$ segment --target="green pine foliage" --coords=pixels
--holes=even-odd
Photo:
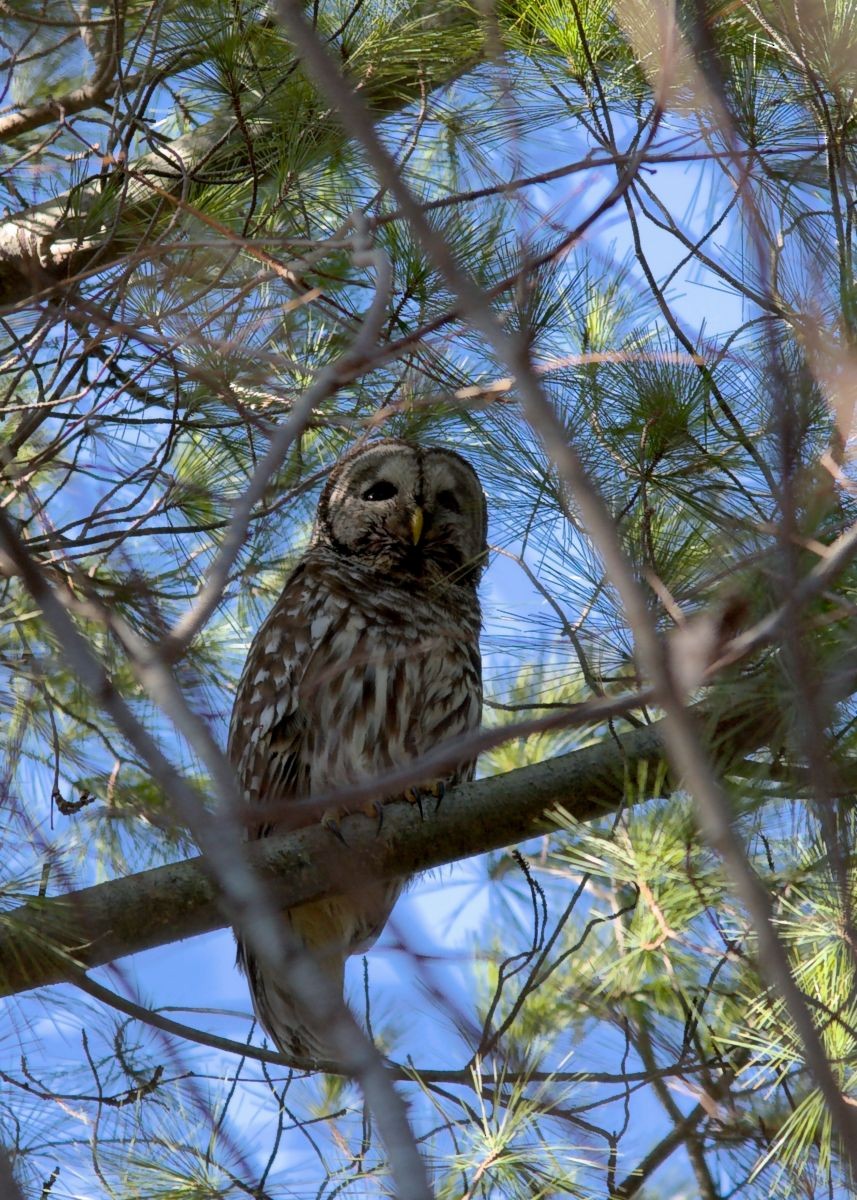
[[[0,194],[0,506],[135,716],[210,806],[210,774],[136,674],[104,614],[114,614],[156,648],[201,593],[236,509],[270,444],[322,372],[338,363],[336,382],[313,409],[267,482],[211,619],[169,664],[188,702],[221,744],[245,649],[309,536],[315,502],[329,465],[359,438],[381,433],[453,445],[474,462],[490,500],[492,559],[485,586],[486,727],[509,736],[479,760],[485,777],[618,739],[664,715],[641,676],[628,617],[576,498],[526,418],[517,381],[465,315],[455,290],[301,61],[270,4],[231,1],[14,4],[3,5]],[[527,351],[545,395],[610,515],[664,645],[692,614],[726,614],[716,659],[733,636],[777,618],[772,634],[688,685],[694,720],[842,1096],[857,1105],[854,884],[855,576],[848,558],[819,588],[806,583],[855,519],[852,430],[857,346],[854,215],[857,15],[848,0],[662,5],[654,0],[524,0],[477,6],[454,0],[324,0],[305,7],[442,243]],[[701,833],[694,800],[660,757],[629,766],[611,812],[584,823],[559,810],[553,832],[459,868],[437,884],[451,946],[442,971],[407,943],[352,979],[351,998],[392,1063],[437,1198],[841,1196],[853,1188],[853,1155],[823,1096],[792,1015],[759,965],[759,933],[727,867]],[[233,1042],[232,1050],[168,1033],[69,984],[10,998],[0,1074],[0,1136],[25,1196],[181,1200],[397,1194],[386,1152],[356,1085],[337,1076],[304,1077],[235,1050],[262,1045],[223,938],[209,979],[176,985],[177,958],[122,960],[94,977],[126,1001]],[[187,857],[195,847],[146,761],[99,706],[22,577],[0,547],[0,796],[3,802],[0,926],[25,897],[57,895]],[[379,285],[357,242],[384,255],[393,278],[369,351],[349,357]],[[5,232],[32,208],[46,225],[35,240]],[[633,695],[619,716],[580,709]],[[518,726],[560,712],[568,722],[534,732]],[[45,948],[22,939],[19,954],[35,961]]]

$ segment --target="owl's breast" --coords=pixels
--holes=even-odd
[[[310,640],[314,648],[299,685],[299,705],[306,719],[305,758],[312,793],[324,790],[413,761],[444,740],[477,728],[481,719],[481,687],[477,623],[459,621],[441,605],[410,596],[405,598],[368,596],[355,603],[353,594],[346,606],[331,596],[313,621]]]

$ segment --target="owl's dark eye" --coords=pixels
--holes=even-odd
[[[392,482],[384,480],[380,480],[367,488],[364,492],[362,498],[368,501],[382,501],[391,499],[398,494],[398,488]]]
[[[450,512],[457,514],[461,513],[461,507],[455,494],[449,490],[443,490],[437,493],[436,499],[437,505]]]

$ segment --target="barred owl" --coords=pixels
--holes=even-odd
[[[254,638],[238,687],[229,734],[229,753],[248,804],[289,804],[417,760],[439,742],[478,728],[481,717],[480,609],[476,590],[486,555],[486,507],[478,477],[467,461],[452,451],[387,438],[358,449],[337,462],[321,495],[310,546],[286,581],[282,594]],[[378,937],[406,880],[368,881],[344,897],[332,897],[288,911],[284,916],[298,938],[308,947],[341,994],[346,956],[366,950]],[[257,1017],[286,1058],[296,1066],[309,1067],[332,1057],[323,1034],[290,991],[288,979],[270,974],[239,939],[238,959],[247,976]],[[468,758],[433,783],[435,788],[473,777],[474,761]],[[249,837],[263,837],[278,830],[270,823],[250,828]]]

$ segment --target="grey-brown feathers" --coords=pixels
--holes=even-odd
[[[230,729],[229,752],[249,804],[283,805],[416,760],[440,742],[478,728],[481,717],[480,614],[476,587],[485,559],[485,502],[475,471],[455,453],[387,439],[359,449],[336,464],[320,500],[312,542],[253,641],[238,688]],[[327,972],[341,986],[345,956],[367,948],[379,934],[405,881],[382,883],[367,881],[343,899],[334,898],[284,914],[297,934],[315,951]],[[239,945],[239,960],[245,964],[258,1017],[285,1055],[304,1067],[329,1056],[311,1013],[299,1012],[286,980],[269,978]],[[445,777],[446,784],[472,776],[474,762],[467,759]],[[277,829],[276,822],[251,827],[250,836],[262,836]]]
[[[356,557],[382,571],[393,572],[402,583],[420,575],[477,582],[485,561],[487,519],[484,495],[474,469],[453,451],[433,447],[423,448],[390,438],[355,451],[338,462],[320,498],[313,545],[330,545],[345,557]],[[418,553],[410,532],[411,515],[418,508],[425,516]]]

